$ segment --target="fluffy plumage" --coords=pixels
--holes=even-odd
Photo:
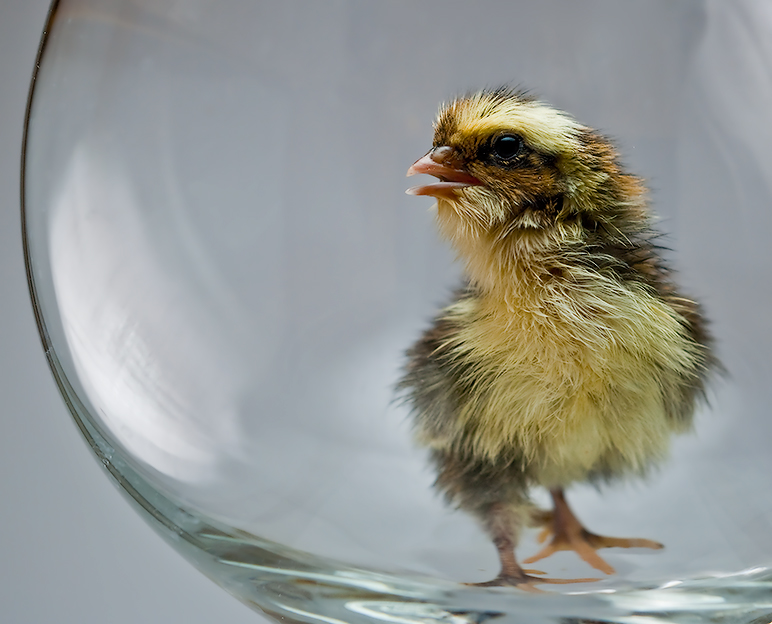
[[[562,489],[575,482],[638,475],[667,457],[671,434],[690,429],[696,404],[715,361],[698,304],[678,294],[656,246],[641,180],[624,171],[609,141],[565,114],[519,92],[501,88],[460,98],[443,107],[436,122],[433,149],[408,172],[433,174],[441,181],[410,190],[414,194],[436,196],[438,229],[464,260],[468,283],[409,352],[409,361],[401,386],[412,407],[418,441],[430,449],[437,472],[437,486],[451,502],[480,518],[500,552],[502,572],[493,584],[523,584],[535,580],[522,571],[512,555],[520,527],[534,516],[527,490],[536,485],[551,489],[557,509],[552,517],[553,548],[573,548],[593,565],[610,573],[613,569],[585,546],[636,545],[658,547],[654,542],[607,543],[583,530],[565,505]],[[579,531],[579,545],[566,536]]]

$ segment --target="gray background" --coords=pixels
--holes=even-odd
[[[652,20],[643,3],[588,2],[594,11],[543,15],[534,3],[521,3],[520,23],[543,25],[529,33],[534,55],[547,50],[539,62],[519,61],[513,77],[474,64],[475,40],[458,37],[453,63],[442,52],[446,32],[422,3],[385,26],[399,31],[406,21],[421,53],[402,59],[409,71],[396,77],[393,96],[416,117],[416,132],[395,148],[394,169],[374,182],[390,184],[426,146],[426,121],[436,103],[457,85],[518,78],[559,105],[620,138],[627,162],[653,182],[655,202],[669,232],[685,282],[707,302],[734,383],[720,395],[718,419],[708,420],[698,437],[677,450],[680,478],[661,483],[699,518],[690,551],[710,552],[712,536],[717,549],[738,558],[722,560],[722,567],[735,569],[768,549],[770,501],[758,495],[759,475],[769,475],[768,360],[772,345],[769,327],[770,203],[769,45],[770,4],[761,2],[682,2],[677,5],[651,1],[665,17],[674,12],[677,20]],[[103,477],[72,426],[48,374],[35,332],[24,281],[18,232],[18,152],[27,82],[46,6],[31,1],[0,6],[3,79],[3,141],[1,190],[5,195],[2,235],[9,238],[3,247],[4,362],[3,466],[3,616],[12,622],[71,621],[236,621],[255,617],[200,576],[145,528]],[[351,64],[383,61],[386,70],[394,60],[380,54],[379,31],[361,34],[364,53]],[[619,20],[621,15],[629,28],[590,38],[583,26],[602,32],[607,20]],[[615,49],[638,55],[637,73],[620,80],[602,78],[625,75],[624,57]],[[443,17],[455,26],[479,17],[469,8]],[[663,526],[678,534],[673,508],[657,508]],[[429,283],[445,269],[446,254],[420,278]],[[495,24],[494,43],[506,49],[507,23]],[[320,532],[307,547],[334,547],[328,533]],[[363,73],[363,98],[369,80],[380,80],[386,72]],[[582,50],[574,56],[556,54],[560,46]],[[734,460],[752,456],[755,472]],[[353,128],[369,128],[369,118],[352,120]],[[414,299],[429,310],[434,305],[421,294]],[[405,244],[401,252],[414,255],[417,245]],[[423,77],[431,70],[434,82],[436,93]],[[380,194],[385,210],[395,206]],[[406,200],[399,210],[416,210]],[[302,50],[285,62],[304,58]],[[700,509],[706,501],[721,503]],[[668,47],[675,39],[684,47]],[[596,507],[599,518],[606,505]]]
[[[81,624],[255,622],[262,618],[229,596],[198,572],[159,539],[130,508],[104,475],[75,428],[54,384],[41,350],[28,295],[21,250],[19,212],[19,155],[28,84],[49,3],[39,0],[3,0],[0,4],[0,268],[0,392],[3,408],[0,417],[0,525],[0,621],[10,624],[77,623]]]

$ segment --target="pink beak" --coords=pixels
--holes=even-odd
[[[441,181],[425,185],[409,188],[406,192],[411,195],[425,195],[450,199],[457,199],[454,191],[468,187],[482,185],[483,183],[463,169],[457,166],[453,166],[457,160],[456,152],[451,147],[442,146],[434,149],[418,160],[408,169],[407,176],[419,174],[428,174],[436,177]]]

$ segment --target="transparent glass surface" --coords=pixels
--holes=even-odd
[[[31,96],[24,159],[24,232],[31,291],[46,353],[67,405],[98,458],[150,524],[190,561],[239,599],[284,622],[478,622],[495,617],[514,622],[768,622],[772,617],[772,470],[770,400],[772,232],[772,9],[764,2],[543,0],[529,2],[286,0],[62,0],[52,7]],[[600,533],[649,537],[665,543],[664,551],[604,551],[617,573],[593,583],[546,588],[543,594],[463,585],[491,579],[499,571],[495,548],[470,516],[446,506],[434,491],[425,451],[414,444],[406,408],[393,399],[405,351],[459,282],[461,269],[434,230],[431,199],[405,196],[405,170],[431,146],[433,116],[440,102],[471,88],[516,83],[615,138],[628,166],[646,179],[683,288],[704,302],[729,377],[716,383],[692,433],[675,440],[670,461],[647,480],[567,492],[584,524]],[[536,566],[555,577],[597,576],[572,553],[559,553]],[[517,547],[521,558],[537,551],[534,530]]]

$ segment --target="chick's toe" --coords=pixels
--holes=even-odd
[[[570,509],[561,490],[556,490],[551,493],[555,504],[555,510],[551,517],[550,522],[540,534],[538,540],[542,542],[546,541],[550,534],[553,536],[551,541],[535,555],[524,560],[524,563],[533,563],[543,559],[559,551],[571,550],[577,553],[583,560],[594,568],[608,574],[615,574],[615,569],[596,553],[597,549],[614,547],[629,548],[640,548],[661,549],[665,547],[660,543],[652,540],[641,538],[622,538],[597,535],[586,530]]]

